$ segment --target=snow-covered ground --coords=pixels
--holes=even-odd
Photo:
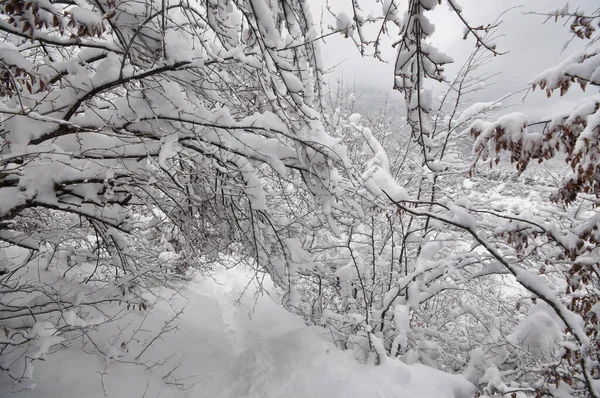
[[[256,289],[252,283],[247,290],[250,275],[239,270],[216,272],[213,278],[197,279],[178,294],[158,306],[144,322],[145,328],[158,327],[169,320],[173,310],[185,305],[185,310],[178,319],[178,328],[168,333],[143,354],[149,365],[164,358],[169,358],[163,366],[157,365],[149,370],[142,366],[112,361],[108,364],[100,355],[73,348],[61,349],[35,365],[35,378],[37,389],[15,392],[11,379],[0,375],[0,397],[86,398],[103,397],[115,398],[198,397],[349,397],[458,398],[471,396],[472,386],[462,377],[449,375],[422,365],[407,365],[395,360],[388,360],[382,366],[362,365],[354,360],[351,351],[341,351],[328,342],[322,328],[304,326],[300,319],[281,308],[267,295],[255,296]],[[144,313],[132,314],[133,322],[143,320]],[[185,385],[184,390],[168,382],[176,381]],[[170,376],[164,377],[175,367]]]

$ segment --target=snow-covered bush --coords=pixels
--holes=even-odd
[[[31,363],[64,343],[66,335],[83,337],[113,316],[101,303],[117,303],[128,310],[147,311],[153,299],[144,295],[192,267],[204,270],[213,262],[249,261],[261,272],[269,272],[279,286],[286,288],[298,246],[293,237],[309,226],[306,221],[334,224],[330,211],[346,188],[352,187],[343,179],[348,162],[344,148],[326,133],[318,114],[322,73],[312,18],[305,2],[229,1],[139,1],[89,0],[73,2],[30,0],[11,0],[0,3],[0,116],[0,238],[7,253],[22,248],[17,257],[4,256],[1,269],[0,308],[2,369],[18,382],[31,383]],[[112,350],[97,342],[95,349],[110,359]],[[25,366],[18,367],[12,357],[18,356]],[[312,215],[302,220],[301,209]]]
[[[508,223],[511,227],[500,231],[517,247],[519,257],[533,256],[538,264],[538,273],[553,283],[550,289],[527,276],[523,284],[551,308],[555,321],[542,312],[533,314],[517,328],[512,336],[521,346],[532,347],[532,343],[540,345],[532,351],[537,358],[549,354],[547,342],[558,336],[556,324],[564,331],[559,358],[545,363],[543,370],[547,383],[538,386],[538,394],[561,396],[560,391],[596,397],[600,396],[600,365],[598,360],[600,324],[597,309],[600,298],[599,272],[600,214],[597,209],[600,197],[600,97],[595,93],[584,98],[576,106],[541,120],[531,120],[527,115],[516,113],[506,115],[492,122],[476,121],[469,129],[475,140],[475,151],[484,158],[500,156],[504,151],[509,152],[511,160],[520,172],[525,171],[533,159],[540,163],[556,158],[563,158],[567,165],[567,173],[548,197],[558,205],[551,207],[554,218],[540,212],[523,214]],[[589,42],[585,50],[569,57],[555,67],[541,73],[531,81],[532,88],[543,88],[549,97],[558,89],[563,96],[575,82],[583,89],[600,86],[599,9],[588,15],[580,9],[571,12],[568,6],[541,15],[556,21],[566,19],[573,36]],[[539,325],[546,325],[542,332]]]
[[[404,94],[410,135],[419,148],[421,172],[418,189],[408,189],[409,197],[396,196],[394,187],[379,189],[394,205],[381,211],[423,221],[415,224],[418,232],[413,237],[417,249],[410,258],[410,266],[418,274],[405,273],[417,281],[425,276],[425,284],[416,283],[414,292],[400,284],[396,296],[377,295],[382,301],[372,300],[370,280],[381,268],[376,255],[369,261],[362,260],[372,253],[383,254],[373,249],[373,229],[361,227],[347,237],[346,245],[356,268],[355,272],[342,272],[358,305],[363,301],[363,313],[348,320],[349,325],[361,325],[362,347],[368,347],[365,337],[379,326],[377,318],[382,302],[411,306],[415,317],[418,313],[409,296],[438,296],[437,291],[466,289],[469,294],[456,294],[458,306],[474,317],[465,320],[464,328],[482,324],[484,330],[468,348],[472,358],[459,364],[479,387],[481,395],[586,396],[598,397],[598,319],[594,310],[598,301],[598,213],[596,209],[598,196],[598,95],[589,96],[572,111],[566,111],[549,120],[531,121],[527,116],[517,112],[492,120],[477,121],[467,128],[481,110],[491,111],[498,103],[477,104],[445,114],[437,108],[430,89],[431,81],[445,81],[444,65],[452,60],[431,46],[429,41],[434,29],[426,15],[443,2],[463,24],[466,38],[474,38],[477,47],[493,55],[500,55],[492,41],[497,24],[475,27],[469,24],[456,1],[412,0],[406,3],[386,2],[387,8],[379,17],[365,14],[356,6],[343,34],[352,36],[363,55],[371,45],[373,56],[379,57],[380,36],[393,26],[398,28],[397,52],[394,88]],[[473,189],[473,181],[451,180],[457,174],[477,175],[477,166],[466,167],[463,156],[454,157],[447,154],[448,137],[464,139],[470,133],[475,137],[475,154],[483,159],[507,149],[522,172],[531,160],[544,160],[562,153],[573,170],[551,197],[560,204],[577,206],[563,207],[544,200],[545,187],[519,186],[515,196],[533,188],[532,209],[517,205],[507,206],[511,192],[477,192],[472,197],[459,188]],[[549,95],[558,87],[564,93],[574,82],[584,87],[598,85],[597,14],[587,15],[579,10],[571,13],[566,8],[546,14],[551,18],[569,18],[574,36],[591,41],[586,50],[534,79],[532,84],[546,89]],[[391,355],[397,355],[395,348],[406,345],[405,321],[394,327],[399,338]],[[379,35],[367,38],[365,25],[379,22]],[[477,265],[467,272],[458,265],[470,259]],[[438,269],[443,278],[430,280],[424,274]],[[380,356],[378,340],[370,339],[370,350]],[[479,286],[471,282],[484,275],[491,277]],[[541,305],[547,316],[531,310],[530,305]],[[362,261],[373,266],[370,270],[360,268]],[[526,334],[537,335],[537,347]],[[537,125],[534,133],[527,132],[528,125]],[[446,274],[459,275],[457,284]],[[506,286],[499,289],[500,280],[506,280]],[[432,317],[426,315],[423,320],[431,323]],[[489,307],[483,304],[487,299],[493,304]],[[369,175],[363,175],[367,188]],[[388,155],[396,149],[385,148]],[[376,189],[369,192],[380,197]],[[496,324],[486,322],[495,318]]]

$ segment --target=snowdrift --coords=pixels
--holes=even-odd
[[[472,396],[473,386],[461,376],[448,374],[420,365],[406,365],[399,361],[389,360],[380,366],[361,365],[355,361],[350,351],[342,352],[327,340],[326,329],[305,326],[300,319],[284,310],[265,292],[270,290],[270,286],[260,294],[247,272],[236,269],[217,272],[213,277],[191,282],[182,292],[171,292],[169,299],[156,306],[153,313],[129,313],[110,331],[116,351],[128,351],[121,341],[130,341],[127,331],[129,325],[143,322],[143,329],[159,329],[169,322],[173,313],[185,307],[177,321],[177,328],[168,332],[145,352],[146,366],[120,362],[119,358],[108,361],[96,353],[87,353],[75,347],[58,349],[36,365],[34,378],[37,384],[36,389],[19,391],[5,374],[0,377],[0,397],[84,398],[107,397],[113,398],[154,397],[214,397],[223,398],[246,397],[329,397],[466,398]]]

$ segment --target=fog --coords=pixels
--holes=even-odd
[[[565,6],[565,0],[462,0],[463,16],[474,26],[485,25],[499,21],[495,42],[498,50],[504,54],[496,57],[486,66],[486,70],[495,75],[480,94],[478,100],[485,101],[494,100],[528,87],[528,83],[539,73],[557,64],[571,54],[583,48],[584,42],[573,38],[564,22],[533,14],[545,12]],[[390,91],[393,84],[393,70],[395,51],[391,44],[397,39],[390,23],[390,30],[382,41],[382,55],[386,62],[382,62],[369,55],[362,57],[354,42],[339,35],[329,36],[321,46],[322,55],[326,66],[331,69],[328,79],[333,82],[340,79],[362,91]],[[463,25],[458,17],[444,4],[428,14],[436,29],[432,41],[443,52],[451,56],[455,62],[447,67],[447,76],[450,80],[475,47],[474,39],[463,40]],[[505,103],[520,104],[519,111],[528,113],[535,117],[542,117],[573,103],[586,94],[576,86],[563,98],[556,93],[549,100],[544,92],[522,92]],[[311,5],[315,19],[319,19],[326,32],[329,25],[335,24],[334,18],[319,0],[311,0]],[[328,3],[334,13],[351,12],[349,0],[335,0]],[[571,11],[578,7],[589,11],[597,8],[597,2],[592,0],[571,2]],[[363,13],[377,12],[381,4],[373,2],[364,2]],[[378,27],[372,27],[365,30],[366,36],[375,37]],[[392,93],[393,98],[400,95]]]

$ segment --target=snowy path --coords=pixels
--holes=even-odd
[[[166,371],[150,373],[141,367],[113,362],[105,369],[103,360],[97,355],[89,355],[77,350],[63,350],[49,357],[47,361],[36,368],[37,390],[9,394],[10,384],[4,377],[0,379],[0,396],[54,398],[73,397],[92,398],[105,396],[110,398],[165,397],[223,398],[246,397],[250,398],[305,397],[350,398],[355,397],[456,398],[469,397],[470,386],[462,378],[450,376],[420,365],[407,366],[397,361],[389,361],[383,367],[364,366],[355,362],[350,352],[341,352],[323,338],[322,329],[305,327],[301,321],[278,306],[267,297],[260,297],[255,307],[251,288],[236,308],[233,304],[247,283],[247,276],[239,271],[218,273],[214,280],[193,282],[186,291],[187,305],[176,332],[171,332],[148,356],[159,359],[176,352],[170,363],[177,364],[182,355],[181,365],[175,373],[178,377],[195,376],[198,383],[188,390],[180,390],[163,382],[160,377]]]

